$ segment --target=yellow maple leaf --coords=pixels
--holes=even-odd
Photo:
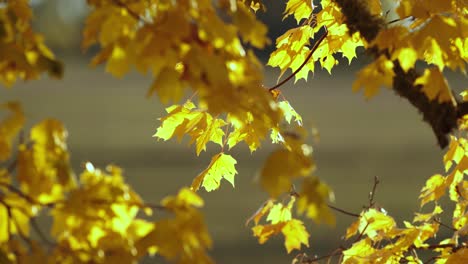
[[[404,17],[413,16],[417,18],[428,18],[434,14],[448,12],[452,8],[451,1],[433,1],[427,2],[416,0],[408,0],[401,3],[396,10],[400,17]]]
[[[443,212],[443,209],[438,205],[437,205],[433,208],[435,209],[431,212],[426,214],[416,213],[416,215],[413,220],[413,222],[426,222],[432,219]]]
[[[240,34],[246,43],[251,43],[255,47],[259,48],[263,48],[269,41],[266,35],[267,31],[266,25],[259,21],[255,16],[245,5],[239,4],[236,11],[233,16],[233,21],[235,25],[237,25]]]
[[[293,15],[297,23],[299,24],[302,19],[307,19],[311,16],[312,12],[315,7],[312,1],[292,0],[288,0],[286,4],[286,7],[284,13],[283,20],[288,17],[288,16]]]
[[[11,236],[17,234],[28,237],[30,228],[30,219],[37,213],[37,209],[22,197],[18,196],[17,194],[11,193],[4,193],[2,196],[2,201],[0,204],[0,243],[3,243],[11,239]]]
[[[190,145],[195,141],[197,155],[199,155],[201,151],[206,149],[206,144],[211,141],[222,146],[222,139],[224,135],[224,131],[220,128],[226,125],[225,121],[214,117],[208,113],[201,111],[197,111],[194,104],[190,101],[187,101],[183,106],[175,105],[167,108],[168,115],[165,117],[160,119],[162,123],[153,136],[165,140],[167,140],[177,135],[178,140],[181,140],[184,135],[189,135],[191,138]]]
[[[106,66],[106,71],[112,74],[117,77],[122,77],[129,71],[130,67],[130,56],[129,51],[122,47],[116,45],[112,49],[112,51],[109,56],[107,65]]]
[[[36,125],[31,130],[30,135],[30,139],[33,143],[32,147],[28,147],[24,144],[20,145],[19,149],[17,166],[18,172],[18,179],[22,190],[30,196],[39,201],[45,203],[55,201],[63,196],[65,191],[72,189],[76,184],[75,175],[72,169],[66,142],[68,134],[62,123],[54,119],[47,119]]]
[[[0,109],[4,108],[8,109],[11,113],[11,115],[4,119],[0,121],[0,161],[4,161],[9,158],[12,150],[12,142],[24,125],[25,119],[21,105],[17,102],[10,102],[0,105]]]
[[[187,187],[183,187],[178,193],[176,196],[169,196],[164,198],[161,203],[163,206],[171,210],[184,210],[189,207],[199,208],[203,207],[204,203],[203,199],[195,192]]]
[[[271,153],[264,165],[260,175],[260,182],[263,188],[269,193],[271,197],[276,197],[283,193],[288,191],[294,178],[307,176],[313,169],[314,167],[312,160],[308,156],[290,151],[286,149],[280,149]]]
[[[306,25],[291,29],[286,32],[276,40],[276,45],[277,49],[273,52],[270,55],[267,65],[280,68],[281,72],[277,80],[279,80],[289,67],[292,71],[296,71],[304,62],[309,53],[310,48],[307,45],[314,34],[314,30],[310,26]],[[302,79],[307,80],[309,71],[313,72],[315,60],[312,56],[312,61],[306,64],[295,76],[295,81]],[[322,50],[319,45],[316,53]]]
[[[393,70],[393,62],[389,60],[383,56],[381,56],[373,62],[362,69],[358,72],[357,77],[352,87],[353,91],[359,91],[364,86],[364,96],[368,99],[375,95],[377,93],[380,86],[384,85],[390,88],[393,82],[393,78],[395,74]]]
[[[292,219],[286,222],[286,224],[282,227],[281,231],[285,238],[285,246],[288,253],[295,249],[300,250],[302,243],[309,248],[309,242],[308,240],[310,236],[304,226],[303,222],[297,219]]]
[[[468,36],[465,31],[468,27],[468,20],[461,15],[459,16],[456,12],[449,16],[439,14],[433,15],[429,18],[422,19],[414,22],[418,28],[410,37],[410,41],[417,51],[419,58],[424,59],[427,63],[436,65],[441,72],[446,66],[453,70],[460,69],[463,73],[465,70],[465,65],[468,58],[466,51],[466,40]],[[433,32],[439,32],[439,34],[433,34]]]
[[[358,241],[354,243],[353,244],[349,249],[343,251],[343,264],[359,264],[372,263],[372,259],[368,258],[376,251],[376,249],[372,247],[372,242],[369,238],[365,238]]]
[[[290,221],[292,218],[291,206],[285,206],[281,203],[276,203],[278,204],[273,205],[269,211],[269,213],[267,217],[267,221],[270,221],[272,225],[273,224],[278,224],[278,223]]]
[[[263,128],[258,126],[258,123],[254,121],[251,115],[247,115],[249,116],[245,122],[241,122],[234,118],[230,116],[228,119],[234,129],[228,136],[227,143],[230,150],[240,142],[243,141],[248,145],[250,152],[254,152],[258,147],[260,147],[263,136],[262,134],[257,132],[263,130]]]
[[[286,223],[282,222],[277,224],[259,225],[252,227],[253,235],[258,238],[258,240],[260,244],[264,244],[269,238],[275,235],[280,233],[283,227]]]
[[[468,156],[463,156],[459,163],[456,166],[453,170],[445,179],[445,183],[448,188],[449,192],[449,197],[452,201],[456,202],[459,201],[460,195],[461,192],[459,190],[464,186],[462,186],[464,178],[464,173],[468,168]]]
[[[427,203],[431,201],[435,201],[437,200],[445,194],[445,189],[446,191],[447,186],[445,182],[445,177],[439,174],[437,174],[432,176],[427,180],[425,185],[421,191],[419,198],[421,201],[420,207],[424,206]]]
[[[209,141],[213,142],[221,146],[223,144],[222,140],[224,135],[224,131],[220,128],[226,125],[226,123],[223,119],[213,118],[209,113],[203,113],[203,118],[189,131],[186,130],[186,133],[192,137],[191,143],[195,141],[196,152],[198,156],[202,150],[206,150],[206,146]]]
[[[381,240],[388,233],[396,227],[396,223],[394,219],[384,213],[373,208],[372,208],[362,213],[360,219],[359,232],[366,235],[374,241]]]
[[[368,3],[368,7],[370,12],[374,15],[380,15],[382,12],[382,4],[380,0],[369,0]]]
[[[345,238],[348,239],[353,236],[356,235],[359,229],[360,221],[361,220],[359,216],[358,220],[354,221],[346,230],[346,233]]]
[[[392,54],[392,57],[396,57],[398,60],[402,69],[406,72],[410,69],[413,68],[417,60],[417,52],[412,48],[402,48]]]
[[[197,107],[190,101],[186,101],[183,105],[174,105],[166,108],[167,116],[163,118],[160,118],[161,122],[160,128],[158,126],[156,133],[152,136],[165,140],[172,138],[176,134],[179,140],[184,136],[184,131],[178,131],[178,127],[183,125],[188,126],[183,122],[195,120],[199,120],[200,116],[200,113],[191,111],[193,109]]]
[[[461,264],[468,263],[468,250],[467,248],[463,248],[459,250],[458,250],[454,253],[450,255],[447,259],[446,264]]]
[[[212,241],[210,237],[202,215],[197,208],[203,205],[203,201],[193,190],[183,187],[176,196],[168,196],[163,199],[162,205],[175,213],[168,217],[159,220],[154,223],[154,228],[139,242],[139,248],[145,252],[156,246],[156,253],[162,256],[171,262],[182,263],[189,263],[210,264],[214,262],[207,254],[206,250],[212,247]]]
[[[297,201],[297,210],[299,214],[306,212],[307,217],[313,220],[318,223],[322,222],[322,221],[330,225],[334,225],[336,220],[334,214],[330,210],[327,203],[329,200],[333,201],[334,197],[333,193],[330,188],[326,184],[322,182],[316,177],[307,177],[302,183],[302,188],[299,194],[299,197]]]
[[[292,120],[293,117],[299,126],[302,126],[302,118],[292,107],[288,101],[282,101],[278,103],[278,106],[282,111],[284,115],[285,120],[290,124]]]
[[[270,199],[262,205],[249,219],[247,219],[245,224],[246,226],[250,223],[249,222],[253,220],[256,226],[259,222],[268,212],[269,214],[270,209],[273,207],[274,203],[272,199]]]
[[[204,187],[206,191],[210,192],[219,188],[221,180],[224,178],[234,186],[234,177],[237,172],[235,168],[236,161],[231,155],[220,153],[213,157],[211,162],[209,166],[193,180],[191,188],[196,191],[200,188],[200,186]]]
[[[180,80],[180,74],[177,70],[173,68],[166,67],[161,70],[151,86],[151,87],[147,94],[148,97],[157,92],[158,95],[161,101],[165,104],[169,103],[170,100],[175,102],[179,100],[183,96],[184,92],[184,88]]]
[[[110,231],[124,234],[134,219],[142,203],[141,199],[124,181],[121,169],[115,166],[108,166],[106,172],[96,168],[89,162],[85,164],[85,169],[80,176],[80,184],[79,188],[72,189],[67,197],[60,206],[55,207],[52,213],[55,219],[52,232],[55,237],[60,238],[69,231],[71,233],[76,232],[76,236],[86,239],[93,238],[96,243],[99,237]]]
[[[61,78],[63,71],[63,64],[55,59],[53,53],[45,46],[43,36],[35,33],[31,23],[32,19],[32,11],[28,1],[22,0],[10,1],[4,3],[0,12],[1,37],[0,48],[0,56],[2,63],[0,70],[0,82],[8,87],[14,84],[17,79],[29,80],[38,79],[45,71],[52,77]]]
[[[290,220],[274,223],[276,224],[258,225],[251,228],[255,237],[257,237],[260,244],[264,244],[268,239],[277,234],[282,233],[285,239],[284,244],[286,248],[288,253],[295,249],[301,249],[302,243],[308,247],[309,245],[308,239],[310,235],[304,227],[303,222],[297,219],[288,219]]]
[[[454,99],[450,89],[447,81],[443,75],[438,68],[433,67],[425,70],[423,75],[416,79],[414,84],[423,86],[422,90],[427,96],[430,100],[436,100],[440,103],[449,102],[454,104]]]
[[[407,45],[408,40],[407,39],[409,32],[408,28],[401,26],[396,26],[383,29],[377,34],[376,38],[372,41],[371,45],[376,45],[380,49],[384,50],[385,49],[389,50],[392,53],[402,47],[402,45]]]
[[[468,215],[466,211],[467,204],[466,201],[462,203],[457,203],[453,212],[453,218],[452,222],[453,226],[457,231],[458,234],[462,235],[466,235],[468,232]]]
[[[445,170],[448,171],[453,165],[454,164],[458,164],[463,157],[464,156],[468,154],[464,149],[468,149],[468,143],[466,139],[462,138],[457,138],[453,136],[451,136],[451,141],[448,150],[444,156],[443,160],[445,164]]]

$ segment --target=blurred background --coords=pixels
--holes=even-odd
[[[23,104],[30,126],[49,116],[63,121],[69,132],[69,146],[74,167],[77,172],[81,171],[83,163],[90,160],[99,168],[111,163],[123,167],[127,180],[146,201],[157,202],[164,196],[176,193],[180,187],[189,185],[194,177],[207,166],[214,152],[208,151],[197,157],[193,148],[173,141],[161,143],[152,137],[159,123],[158,118],[164,115],[164,107],[157,99],[144,97],[151,82],[150,77],[132,73],[121,79],[117,79],[106,73],[103,67],[92,68],[88,66],[92,53],[82,53],[80,49],[81,31],[87,11],[85,1],[67,0],[34,0],[35,24],[38,31],[44,34],[48,44],[66,65],[63,81],[45,78],[38,81],[16,84],[14,89],[0,89],[1,101],[20,100]],[[422,119],[421,115],[403,99],[394,95],[391,90],[383,89],[377,97],[367,102],[362,94],[356,94],[351,91],[351,85],[358,69],[367,63],[361,49],[361,58],[348,66],[345,60],[330,75],[325,71],[318,70],[307,82],[301,81],[285,85],[283,91],[287,99],[302,116],[307,127],[319,129],[320,138],[314,141],[314,157],[319,169],[314,173],[332,187],[335,193],[337,207],[357,213],[367,204],[374,177],[378,176],[381,181],[376,194],[376,201],[402,224],[402,220],[412,220],[414,212],[419,210],[417,196],[426,179],[433,174],[443,172],[442,155],[430,128]],[[224,181],[219,191],[210,193],[200,192],[206,201],[206,220],[214,240],[213,257],[219,263],[289,263],[298,252],[286,253],[281,236],[260,246],[244,222],[268,198],[254,180],[266,157],[275,148],[266,142],[261,149],[251,155],[246,146],[239,147],[232,152],[238,163],[235,189]],[[346,228],[354,219],[337,213],[337,227],[319,226],[306,219],[310,235],[310,248],[303,250],[309,255],[323,255],[339,246]],[[283,1],[267,2],[268,14],[258,14],[269,26],[272,43],[282,33],[296,24],[292,17],[282,21]],[[466,78],[448,72],[451,85],[456,91],[466,87]],[[275,84],[279,71],[266,67],[266,85]],[[271,44],[266,51],[257,53],[265,63],[274,48]],[[153,263],[161,260],[147,259],[144,263]]]

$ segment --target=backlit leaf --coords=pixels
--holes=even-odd
[[[288,101],[280,101],[278,105],[279,107],[282,111],[284,115],[285,120],[289,123],[291,123],[292,119],[293,117],[295,122],[296,121],[298,125],[302,126],[302,118],[292,107],[289,103]]]
[[[191,188],[196,191],[202,186],[208,192],[219,188],[221,180],[223,178],[229,182],[234,186],[234,177],[237,172],[235,168],[236,161],[231,155],[220,153],[213,157],[211,162],[207,169],[206,169],[196,177],[193,181]]]
[[[191,139],[190,143],[195,142],[197,155],[199,155],[202,150],[206,150],[206,144],[210,141],[222,146],[222,140],[225,132],[220,128],[226,125],[225,121],[221,119],[215,118],[209,113],[196,109],[194,104],[190,101],[188,101],[182,106],[175,105],[167,108],[168,115],[161,119],[161,124],[154,135],[154,136],[164,140],[167,140],[177,135],[178,140],[181,140],[184,135],[189,135]]]
[[[247,218],[246,225],[250,224],[248,223],[253,220],[256,226],[257,224],[258,226],[259,221],[270,211],[273,206],[274,205],[273,200],[270,199],[262,205],[248,220]]]
[[[371,259],[367,257],[371,255],[375,252],[375,250],[371,245],[372,241],[368,238],[364,239],[362,239],[356,242],[348,249],[344,251],[343,252],[343,263],[350,264],[360,263],[358,264],[370,263]]]
[[[316,7],[313,6],[313,1],[292,0],[288,0],[290,1],[287,1],[283,19],[287,18],[289,15],[293,15],[297,23],[299,24],[302,19],[307,19],[312,14],[312,10]]]
[[[290,221],[292,219],[292,215],[291,208],[287,206],[285,206],[281,203],[277,203],[271,208],[267,217],[267,221],[270,221],[272,225],[273,224],[278,224],[278,223]]]
[[[435,201],[437,200],[444,195],[447,187],[445,183],[445,179],[442,175],[438,174],[431,176],[427,181],[424,187],[421,191],[421,193],[419,197],[421,201],[421,207],[425,205],[427,203],[431,201]]]
[[[379,240],[384,236],[384,234],[392,230],[396,227],[396,223],[394,219],[386,214],[376,210],[372,208],[363,213],[360,219],[361,219],[359,227],[359,232],[365,234],[374,241]]]
[[[443,212],[443,209],[438,205],[436,205],[431,213],[424,214],[418,213],[416,213],[416,215],[413,220],[413,222],[426,222],[430,220]]]

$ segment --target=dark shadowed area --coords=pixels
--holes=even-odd
[[[383,88],[378,96],[368,101],[362,95],[351,91],[354,74],[364,63],[354,61],[349,68],[344,61],[331,75],[324,71],[319,71],[306,82],[289,83],[283,87],[284,95],[303,117],[305,126],[309,129],[316,127],[320,134],[319,140],[314,141],[314,158],[318,168],[315,174],[330,185],[335,192],[336,199],[335,206],[357,213],[368,203],[368,194],[372,187],[374,177],[378,176],[381,182],[377,190],[376,201],[402,224],[402,220],[412,220],[414,212],[418,211],[418,194],[425,181],[429,176],[443,171],[441,151],[429,126],[422,121],[422,117],[405,100],[394,95],[391,90]],[[151,81],[149,77],[133,73],[122,79],[117,79],[106,73],[103,67],[88,68],[89,56],[81,56],[59,45],[78,47],[73,41],[67,44],[57,44],[67,67],[63,80],[51,80],[46,77],[41,80],[27,83],[19,83],[12,89],[0,89],[1,101],[20,100],[24,106],[29,126],[49,117],[60,119],[69,131],[69,147],[76,172],[80,172],[84,161],[92,161],[97,168],[112,163],[122,167],[127,180],[146,201],[157,202],[164,196],[176,193],[180,187],[190,185],[192,179],[208,165],[212,155],[219,148],[214,145],[197,158],[194,148],[174,141],[160,142],[152,137],[159,123],[157,119],[165,114],[163,105],[155,98],[145,98],[146,93]],[[269,152],[275,148],[266,141],[261,149],[252,155],[244,144],[231,152],[238,162],[235,189],[224,180],[219,191],[208,193],[200,191],[206,202],[205,210],[207,223],[214,240],[212,254],[218,263],[289,263],[298,252],[286,253],[282,237],[271,240],[264,245],[259,245],[245,224],[246,219],[268,198],[255,181],[256,176]],[[340,238],[354,218],[337,213],[337,227],[319,226],[306,219],[307,227],[311,235],[309,249],[305,249],[308,255],[325,254],[341,244]],[[449,78],[454,89],[466,88],[466,79],[454,75]],[[276,70],[266,68],[266,85],[274,84],[278,75]],[[159,259],[146,259],[145,263],[161,262]],[[285,30],[275,29],[276,35]],[[47,227],[47,218],[42,223]],[[280,22],[280,14],[275,18]]]

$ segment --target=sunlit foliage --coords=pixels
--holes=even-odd
[[[466,74],[468,55],[468,8],[465,0],[399,0],[395,11],[399,18],[393,21],[385,21],[387,14],[379,0],[286,0],[283,19],[294,18],[298,26],[288,30],[274,41],[276,49],[270,56],[267,65],[280,68],[279,84],[268,89],[263,84],[264,67],[253,52],[272,43],[267,37],[267,26],[257,19],[256,12],[269,12],[260,0],[207,1],[199,0],[87,0],[90,10],[83,32],[83,49],[98,46],[100,51],[91,61],[92,65],[105,64],[108,72],[119,78],[134,69],[153,78],[146,96],[157,96],[167,107],[165,116],[160,117],[154,137],[163,141],[188,138],[197,156],[211,147],[216,153],[209,164],[173,196],[166,197],[159,203],[145,202],[125,181],[122,168],[112,165],[100,170],[87,161],[78,177],[71,167],[65,126],[59,120],[47,119],[28,128],[20,102],[1,102],[0,110],[0,263],[135,263],[144,256],[156,254],[173,263],[214,263],[208,254],[212,241],[200,210],[204,202],[197,192],[218,190],[227,180],[234,188],[237,160],[231,150],[243,143],[253,153],[269,141],[277,147],[259,168],[259,184],[270,197],[246,222],[261,245],[277,234],[283,236],[287,253],[304,250],[313,236],[308,229],[311,222],[335,225],[335,211],[355,217],[343,236],[348,245],[339,247],[328,256],[310,258],[304,252],[297,255],[292,263],[312,263],[337,256],[342,263],[423,263],[418,251],[432,252],[435,263],[468,263],[467,237],[468,233],[468,181],[464,179],[468,166],[468,142],[465,134],[468,127],[467,92],[462,92],[463,101],[457,100],[444,75],[444,68]],[[443,160],[447,172],[429,177],[419,196],[423,210],[401,226],[382,208],[375,206],[372,194],[368,204],[360,214],[347,212],[333,206],[334,196],[332,189],[316,175],[313,154],[301,116],[281,93],[280,88],[289,79],[304,80],[320,66],[330,72],[344,57],[349,64],[358,54],[357,49],[365,50],[374,59],[358,73],[352,89],[358,91],[362,89],[367,100],[376,95],[381,86],[386,86],[411,102],[431,125],[442,148],[449,142],[443,138],[450,134],[450,144]],[[26,80],[37,79],[42,73],[61,78],[63,68],[30,24],[33,14],[26,0],[0,1],[0,83],[9,88],[19,79]],[[48,212],[54,221],[48,233],[38,225],[36,218]],[[443,226],[453,232],[449,238],[440,238],[436,235]],[[453,204],[453,209],[443,207],[440,201],[445,195]],[[445,212],[451,216],[451,223],[442,223],[439,217]],[[294,72],[281,83],[280,78],[290,70]],[[181,100],[189,93],[191,99]]]

